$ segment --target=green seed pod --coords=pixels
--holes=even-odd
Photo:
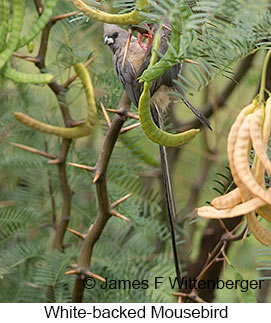
[[[43,12],[36,22],[33,25],[30,31],[21,39],[20,39],[18,44],[17,49],[22,47],[29,43],[31,41],[38,35],[48,22],[52,15],[57,2],[57,0],[49,0],[46,2],[46,6]]]
[[[9,14],[10,8],[9,1],[7,0],[1,0],[0,5],[0,52],[2,52],[6,44],[6,40],[8,32],[9,26]]]
[[[76,73],[80,79],[84,88],[87,101],[87,117],[86,119],[92,129],[95,125],[97,120],[97,110],[95,100],[94,91],[90,76],[85,66],[81,63],[74,64],[74,68]]]
[[[2,69],[12,55],[16,48],[19,38],[22,27],[24,14],[25,5],[24,1],[20,0],[13,0],[13,10],[12,29],[9,38],[4,50],[0,53],[0,69]]]
[[[99,10],[93,9],[86,5],[83,1],[79,0],[73,0],[74,5],[82,12],[84,13],[91,18],[97,21],[112,24],[125,25],[129,25],[138,24],[144,20],[145,18],[141,13],[140,11],[145,11],[146,13],[148,6],[148,1],[146,0],[136,0],[136,9],[135,9],[129,13],[125,14],[110,14]]]
[[[22,113],[20,113],[14,112],[14,118],[18,121],[31,128],[35,130],[49,134],[56,135],[63,138],[69,139],[81,137],[89,135],[89,124],[85,123],[73,128],[65,128],[63,127],[53,126],[43,122],[41,122]]]
[[[42,132],[59,136],[65,138],[70,139],[82,137],[87,136],[91,133],[96,123],[97,119],[97,111],[94,96],[94,92],[89,74],[87,70],[83,64],[79,63],[74,66],[74,67],[84,87],[87,100],[87,117],[85,123],[79,125],[73,128],[67,128],[49,125],[32,118],[22,113],[15,112],[14,115],[15,119],[29,127]]]
[[[198,132],[199,134],[200,129],[193,129],[177,134],[173,134],[167,133],[157,127],[153,121],[151,114],[150,107],[150,92],[151,82],[145,82],[143,91],[140,97],[138,108],[140,120],[143,129],[147,137],[154,142],[167,147],[174,146],[178,146],[188,142],[195,137]],[[160,29],[156,34],[156,35],[153,41],[153,46],[152,53],[148,69],[152,67],[156,63],[157,57],[157,51],[160,46]]]
[[[167,133],[157,127],[153,121],[151,114],[150,107],[150,83],[145,81],[144,89],[139,101],[139,115],[141,124],[144,131],[148,138],[157,144],[162,145],[168,147],[178,146],[184,144],[188,142],[196,136],[200,131],[200,129],[193,129],[177,134],[173,134]]]
[[[3,75],[7,78],[17,83],[24,83],[41,84],[45,84],[49,83],[53,80],[54,76],[51,74],[46,73],[42,74],[32,74],[20,72],[8,66],[7,65],[4,69]]]

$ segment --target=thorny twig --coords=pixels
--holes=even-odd
[[[85,272],[88,271],[91,263],[93,249],[95,244],[103,231],[106,224],[112,214],[112,207],[114,203],[110,204],[107,188],[106,174],[109,161],[110,161],[111,155],[123,125],[127,118],[127,117],[116,114],[109,128],[103,143],[103,146],[100,152],[95,168],[95,172],[94,183],[95,181],[99,208],[99,212],[93,224],[88,231],[83,242],[83,243],[78,261],[77,269],[79,272],[76,277],[73,289],[72,298],[72,302],[82,302],[84,293],[84,280],[86,277]],[[126,110],[130,110],[130,101],[124,92],[118,107]],[[120,203],[118,200],[115,205]]]
[[[51,154],[23,145],[13,143],[13,145],[20,148],[42,156],[51,159],[48,163],[58,165],[59,180],[63,203],[62,205],[61,218],[57,221],[56,226],[55,238],[54,239],[53,248],[60,250],[63,248],[63,240],[70,217],[72,192],[69,186],[66,171],[66,158],[69,151],[71,140],[66,139],[62,139],[62,144],[60,150],[59,155],[56,157]],[[19,53],[14,53],[14,56],[21,58],[34,63],[41,71],[46,67],[45,62],[50,32],[55,23],[60,20],[77,14],[77,12],[73,12],[58,16],[52,17],[45,27],[42,32],[38,55],[35,57],[26,56]],[[71,117],[69,109],[65,102],[66,91],[65,87],[72,83],[76,76],[66,82],[66,84],[62,85],[54,81],[49,84],[48,85],[54,93],[57,99],[58,100],[65,126],[70,127],[74,126],[76,123]],[[34,1],[38,14],[41,15],[43,11],[43,7],[42,2],[38,0],[34,0]]]

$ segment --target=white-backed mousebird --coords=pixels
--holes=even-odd
[[[117,26],[109,24],[104,24],[104,43],[108,45],[113,54],[113,62],[117,74],[129,98],[134,105],[137,106],[143,88],[143,84],[138,82],[138,78],[148,66],[151,55],[152,46],[150,41],[145,51],[136,37],[132,36],[131,39],[127,55],[127,56],[123,65],[126,48],[126,43],[129,36],[129,32]],[[165,71],[163,75],[157,79],[153,81],[150,91],[151,95],[151,105],[158,107],[160,111],[166,111],[168,108],[170,103],[174,98],[167,93],[176,92],[182,93],[181,88],[173,81],[178,79],[178,75],[181,71],[182,65],[183,64],[179,63]],[[165,54],[167,50],[171,32],[169,27],[161,28],[161,44],[159,50],[161,54]],[[183,97],[183,101],[187,107],[191,110],[204,126],[211,129],[210,123],[208,119],[185,99]],[[152,33],[156,31],[158,26],[153,24]]]
[[[143,84],[138,82],[138,78],[148,66],[150,60],[152,47],[151,42],[151,34],[156,32],[159,26],[154,25],[150,28],[151,32],[149,32],[150,38],[145,49],[140,40],[132,35],[127,31],[115,25],[108,24],[104,24],[104,43],[109,46],[113,54],[113,62],[117,74],[129,98],[134,105],[138,106],[139,99],[143,89]],[[173,98],[167,94],[174,91],[181,92],[180,87],[173,81],[178,79],[178,75],[181,71],[182,64],[178,64],[166,70],[162,76],[152,82],[150,91],[151,97],[151,110],[154,121],[159,128],[163,128],[163,122],[160,111],[164,112],[168,109],[169,105]],[[178,279],[180,279],[180,274],[173,222],[176,217],[176,210],[166,150],[165,146],[160,146],[161,167],[166,197],[166,203],[171,232],[176,274]],[[165,54],[167,50],[170,39],[171,32],[170,27],[165,25],[161,30],[161,42],[159,50],[161,54]],[[187,100],[183,99],[186,106],[190,108],[203,125],[211,129],[208,119],[200,112],[193,107]],[[128,51],[126,46],[128,38],[130,41]]]

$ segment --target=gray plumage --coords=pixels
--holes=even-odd
[[[146,52],[139,46],[137,38],[132,36],[127,58],[122,69],[122,64],[125,50],[125,46],[128,36],[128,32],[118,26],[109,24],[104,24],[104,41],[110,48],[113,54],[113,62],[117,74],[129,98],[134,105],[138,106],[139,99],[143,89],[143,85],[136,80],[148,66],[151,55],[152,45],[149,46]],[[181,72],[182,64],[176,64],[176,65],[166,70],[162,76],[152,82],[152,85],[150,90],[151,98],[151,105],[157,105],[161,111],[165,111],[173,98],[168,96],[168,93],[174,91],[182,93],[181,88],[173,81],[178,79],[178,74]],[[165,54],[167,50],[171,32],[168,28],[161,28],[161,42],[159,50],[161,54]],[[190,108],[203,125],[211,129],[209,121],[204,115],[195,108],[185,99],[182,100],[188,108]],[[154,33],[158,26],[153,26]],[[159,56],[157,60],[161,60]]]
[[[137,79],[148,66],[151,54],[152,45],[149,47],[146,52],[139,46],[137,38],[132,36],[127,58],[122,69],[122,63],[125,50],[125,46],[128,35],[127,31],[115,25],[104,24],[104,39],[113,53],[113,62],[118,76],[128,96],[134,105],[138,105],[139,100],[143,87],[142,83],[138,83]],[[171,90],[174,86],[173,80],[176,79],[180,69],[180,63],[164,73],[163,76],[153,81],[150,91],[152,97],[159,89],[163,91],[160,100],[159,97],[151,101],[157,101],[157,104],[161,110],[165,110],[167,108],[170,99],[165,94]],[[167,49],[167,41],[168,35],[162,32],[160,51],[163,55]],[[162,89],[159,88],[163,85]],[[165,101],[164,103],[159,101]]]
[[[125,51],[125,47],[126,41],[128,37],[128,32],[115,25],[104,24],[104,42],[108,45],[111,50],[113,54],[113,63],[117,74],[129,98],[133,104],[137,106],[141,91],[142,86],[137,82],[137,78],[139,75],[139,71],[144,61],[145,53],[143,49],[139,45],[136,38],[132,36],[127,58],[122,69],[122,63]]]

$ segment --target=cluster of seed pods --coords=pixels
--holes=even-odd
[[[10,59],[16,50],[30,43],[41,31],[47,23],[52,15],[53,10],[58,0],[48,0],[46,3],[46,7],[41,15],[33,25],[30,32],[21,38],[20,37],[23,24],[25,9],[25,0],[1,0],[0,3],[0,78],[3,77],[10,79],[18,83],[24,83],[43,84],[48,83],[53,80],[53,75],[47,73],[33,74],[20,72],[12,68],[9,64]]]
[[[25,0],[0,0],[0,78],[4,77],[12,80],[16,83],[21,83],[44,84],[49,83],[53,80],[54,76],[47,73],[31,74],[18,71],[12,68],[9,63],[10,59],[15,51],[22,47],[29,44],[43,29],[50,19],[57,2],[57,0],[47,0],[46,5],[42,13],[37,19],[30,31],[20,38],[24,18],[25,8]],[[66,128],[49,125],[38,121],[22,113],[14,113],[15,119],[28,126],[36,130],[70,139],[89,135],[93,129],[97,119],[97,111],[94,96],[94,91],[88,71],[81,62],[74,65],[75,71],[81,81],[86,94],[87,108],[86,120],[85,120],[75,127],[71,128]]]
[[[75,127],[71,128],[60,127],[47,124],[48,123],[41,122],[26,115],[24,113],[14,112],[14,116],[16,120],[38,131],[44,132],[44,133],[56,135],[63,138],[69,139],[78,138],[82,137],[87,136],[91,133],[96,123],[97,119],[97,111],[94,94],[94,90],[92,84],[91,79],[87,70],[85,66],[81,62],[74,65],[75,71],[82,83],[85,93],[87,104],[87,112],[85,120],[80,124]]]
[[[232,191],[222,196],[214,198],[211,203],[212,206],[204,206],[197,209],[197,214],[202,217],[214,219],[222,219],[245,215],[249,229],[257,240],[264,245],[271,245],[271,232],[267,231],[263,225],[258,221],[259,217],[263,217],[266,221],[271,222],[271,188],[266,188],[265,177],[265,173],[271,174],[271,163],[268,157],[267,152],[268,141],[271,130],[271,96],[265,104],[260,102],[256,99],[249,105],[242,109],[231,128],[228,138],[227,145],[227,149],[229,164],[234,181],[237,187]],[[252,167],[250,167],[250,157],[251,147],[253,147],[255,154]],[[258,219],[255,214],[258,214]]]

